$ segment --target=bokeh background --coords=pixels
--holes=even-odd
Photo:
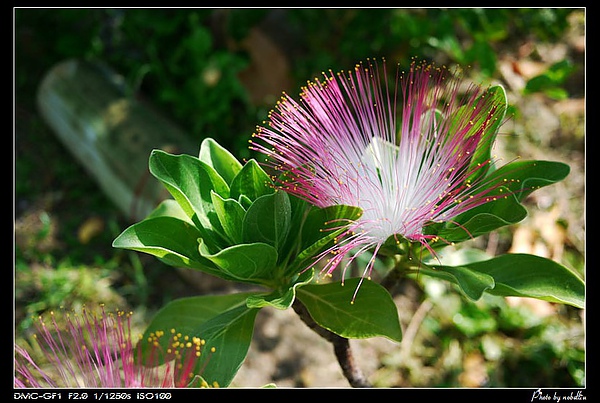
[[[152,104],[152,111],[181,128],[190,143],[199,145],[204,137],[213,137],[241,159],[254,157],[246,145],[256,125],[263,121],[283,91],[297,95],[301,86],[324,71],[350,69],[361,60],[384,57],[389,63],[407,66],[413,58],[423,58],[439,64],[468,66],[467,77],[480,84],[502,84],[508,92],[511,113],[499,136],[495,151],[505,162],[517,157],[561,161],[570,165],[572,171],[565,181],[533,193],[526,201],[530,215],[522,222],[468,242],[460,247],[477,247],[492,255],[508,252],[527,252],[554,259],[585,277],[585,9],[553,8],[266,9],[136,9],[41,9],[14,8],[14,89],[15,93],[14,178],[14,321],[16,342],[27,346],[31,339],[33,317],[51,310],[102,304],[134,312],[135,326],[142,330],[153,314],[168,301],[182,296],[229,292],[236,286],[214,279],[190,274],[164,265],[148,255],[111,248],[111,241],[135,219],[117,206],[88,168],[70,150],[40,112],[37,97],[42,80],[54,66],[70,58],[103,63],[119,75],[129,97]],[[421,278],[404,282],[394,297],[399,309],[405,339],[400,345],[380,338],[352,341],[359,364],[374,385],[382,387],[585,387],[585,310],[530,299],[485,297],[475,302],[465,299],[452,286]],[[269,383],[291,387],[347,387],[329,344],[310,331],[292,312],[265,308],[259,313],[249,356],[234,381],[234,386],[259,386]]]

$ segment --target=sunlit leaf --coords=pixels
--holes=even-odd
[[[144,333],[144,339],[149,338],[150,334],[159,331],[165,332],[166,337],[161,338],[159,342],[165,351],[172,346],[168,345],[171,329],[178,333],[192,337],[198,337],[206,341],[199,360],[196,366],[196,373],[200,375],[211,384],[215,381],[222,387],[227,387],[237,373],[246,356],[252,338],[254,322],[258,309],[248,308],[245,302],[250,293],[238,293],[225,295],[192,297],[175,300],[167,304],[157,312]],[[148,354],[149,348],[145,343],[140,343],[143,358]],[[216,350],[211,353],[211,347]]]
[[[253,201],[261,196],[273,193],[275,191],[272,185],[271,179],[254,159],[248,161],[233,179],[231,183],[231,198],[238,199],[242,194]]]
[[[211,192],[211,195],[215,210],[225,234],[228,237],[231,244],[243,243],[242,230],[243,221],[246,211],[239,202],[233,199],[224,199],[215,192]]]
[[[199,249],[202,257],[212,262],[219,268],[229,276],[239,281],[264,284],[269,284],[273,282],[274,278],[274,270],[276,266],[278,255],[276,249],[270,245],[263,243],[239,244],[220,250],[213,255],[202,241]]]
[[[440,266],[433,269],[421,268],[419,273],[445,279],[457,284],[470,299],[479,299],[484,291],[495,295],[529,297],[543,300],[571,305],[580,308],[584,308],[585,296],[585,284],[579,276],[567,268],[549,259],[529,254],[505,254],[487,260],[465,264],[456,267],[446,266]]]
[[[224,198],[229,198],[229,187],[218,173],[211,167],[197,158],[187,155],[173,155],[160,150],[152,150],[149,163],[150,172],[159,179],[180,205],[183,210],[203,233],[204,238],[210,236],[202,229],[212,230],[217,233],[223,234],[212,200],[211,192],[215,192]]]
[[[113,242],[113,247],[138,251],[153,255],[165,263],[177,267],[184,267],[196,269],[230,280],[234,278],[221,271],[209,260],[201,256],[198,250],[198,241],[200,234],[196,227],[188,222],[172,217],[164,216],[150,217],[132,225],[122,232]]]
[[[199,160],[212,167],[224,180],[227,184],[231,184],[232,180],[239,172],[242,168],[242,164],[226,149],[219,144],[212,138],[207,138],[202,141],[199,154]]]
[[[505,187],[520,201],[536,190],[542,187],[554,184],[566,178],[570,171],[569,165],[560,162],[539,160],[527,160],[523,161],[515,161],[504,165],[496,170],[484,179],[489,186],[496,184],[501,184]]]
[[[297,295],[301,302],[305,305],[311,316],[320,326],[343,337],[359,339],[382,336],[398,342],[402,340],[402,333],[399,321],[397,308],[387,290],[381,286],[369,280],[365,280],[361,284],[355,299],[354,297],[360,282],[361,278],[353,278],[345,281],[343,285],[338,282],[326,284],[311,284],[298,288]]]

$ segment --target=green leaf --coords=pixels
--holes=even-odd
[[[258,310],[246,307],[245,300],[251,293],[240,293],[215,296],[205,296],[186,298],[173,301],[164,306],[154,317],[144,333],[144,340],[148,339],[151,333],[158,331],[164,331],[166,336],[160,339],[159,343],[165,352],[168,347],[170,331],[174,328],[176,332],[192,337],[198,337],[206,341],[202,354],[196,366],[196,373],[207,380],[209,384],[215,381],[222,387],[227,387],[235,376],[245,359],[251,342],[255,318]],[[147,357],[151,347],[145,343],[140,343],[143,358]],[[212,347],[216,348],[215,352],[209,352]]]
[[[310,283],[314,275],[314,268],[303,272],[293,279],[289,287],[279,289],[267,294],[258,294],[249,296],[246,303],[249,308],[261,308],[266,306],[270,306],[282,310],[287,309],[291,306],[295,299],[297,287]]]
[[[585,297],[585,283],[573,272],[567,268],[551,260],[534,255],[522,254],[506,254],[494,258],[482,261],[462,264],[461,266],[439,266],[435,268],[420,267],[419,273],[447,280],[458,285],[469,298],[476,300],[480,298],[483,292],[501,296],[515,296],[536,298],[552,302],[561,303],[583,308]]]
[[[535,190],[555,183],[560,181],[567,177],[570,171],[569,165],[559,162],[539,160],[530,160],[526,161],[515,161],[502,166],[485,178],[486,186],[493,186],[500,183],[510,191],[520,202]]]
[[[247,210],[251,205],[252,204],[252,200],[248,197],[245,195],[241,195],[238,197],[238,201],[243,208]]]
[[[233,179],[231,183],[231,198],[237,199],[242,195],[243,195],[254,201],[261,196],[275,192],[271,179],[255,160],[250,159]]]
[[[475,247],[468,247],[464,246],[459,248],[450,247],[437,251],[435,256],[431,256],[426,257],[421,260],[425,265],[431,266],[435,266],[440,264],[446,266],[461,266],[465,264],[491,259],[489,258],[493,257],[483,250]]]
[[[436,235],[449,242],[461,242],[481,235],[503,226],[515,224],[526,217],[528,211],[519,203],[536,189],[553,184],[565,178],[571,169],[564,163],[548,161],[516,161],[505,165],[491,173],[483,181],[486,188],[498,187],[488,195],[494,200],[467,211],[444,223],[432,223],[424,228],[424,232],[431,235]]]
[[[353,278],[345,281],[344,286],[340,282],[318,285],[309,284],[297,289],[297,295],[317,324],[342,337],[358,339],[381,336],[400,342],[402,337],[397,308],[389,293],[381,286],[369,280],[362,282],[360,278]],[[353,297],[357,291],[356,299]]]
[[[173,199],[166,199],[161,202],[146,218],[146,219],[155,217],[159,217],[163,216],[176,218],[183,221],[187,222],[192,225],[195,225],[190,218],[183,210],[179,204]]]
[[[350,224],[360,218],[363,210],[358,207],[346,205],[334,205],[323,208],[312,208],[306,218],[302,230],[302,249],[306,249],[325,237],[332,239],[345,229]]]
[[[486,105],[490,105],[488,114],[481,114],[479,122],[475,122],[474,127],[480,126],[484,126],[485,130],[481,140],[476,149],[472,158],[469,168],[476,172],[467,179],[473,182],[488,170],[477,169],[478,164],[487,164],[491,159],[491,151],[499,129],[504,121],[508,105],[507,96],[505,90],[502,86],[498,85],[490,88],[479,101],[480,102],[485,99]]]
[[[491,155],[491,151],[498,131],[502,123],[506,113],[507,107],[507,99],[505,91],[502,86],[492,86],[474,102],[477,103],[485,103],[475,110],[473,104],[464,105],[456,110],[453,115],[449,117],[451,123],[448,129],[448,133],[453,133],[458,130],[470,128],[466,138],[474,136],[483,126],[484,130],[469,165],[469,171],[474,172],[468,177],[468,181],[475,181],[487,172]]]
[[[529,94],[537,92],[542,92],[554,99],[564,99],[568,97],[568,93],[565,89],[561,87],[569,76],[575,69],[572,63],[567,58],[554,64],[545,72],[532,78],[527,82],[523,91],[524,94]]]
[[[564,266],[552,260],[530,254],[505,254],[489,260],[464,265],[470,269],[493,277],[496,285],[493,289],[487,291],[492,294],[503,296],[517,296],[534,298],[571,305],[583,309],[585,301],[585,283],[579,276]]]
[[[439,278],[456,284],[467,297],[473,300],[478,300],[486,290],[494,288],[495,284],[494,278],[490,275],[472,270],[467,267],[457,266],[458,267],[446,266],[440,266],[432,270],[431,268],[423,267],[419,268],[419,275],[427,275],[435,278]]]
[[[173,155],[160,150],[152,150],[149,163],[150,172],[161,181],[186,213],[203,233],[203,238],[209,237],[214,238],[216,232],[222,234],[222,230],[212,202],[211,192],[213,191],[224,198],[229,198],[229,188],[221,176],[210,166],[196,158],[188,155]]]
[[[227,184],[231,184],[234,177],[239,173],[242,168],[242,164],[226,149],[219,144],[212,138],[205,138],[201,144],[199,155],[199,159],[214,169],[224,180]]]
[[[153,255],[170,266],[198,269],[229,280],[235,279],[223,272],[210,261],[201,256],[198,250],[198,240],[200,233],[196,227],[185,221],[166,216],[155,216],[132,225],[122,232],[112,243],[113,247],[138,251]]]
[[[239,202],[233,199],[224,199],[215,192],[211,192],[211,196],[215,210],[226,236],[228,237],[231,244],[243,243],[242,232],[242,227],[244,218],[246,211]]]
[[[265,243],[239,244],[221,250],[217,253],[211,254],[205,244],[201,242],[199,250],[202,257],[209,260],[230,276],[239,281],[269,285],[273,282],[278,255],[275,248]]]
[[[312,264],[314,257],[333,244],[336,238],[342,234],[350,223],[358,219],[362,214],[362,210],[358,207],[343,205],[336,205],[323,208],[315,208],[311,209],[306,218],[301,233],[301,251],[290,265],[289,268],[291,272],[305,269],[307,265]]]
[[[243,221],[242,232],[242,237],[245,242],[264,242],[280,250],[285,241],[290,230],[291,214],[291,205],[287,193],[279,191],[258,197],[247,210]]]
[[[500,188],[495,195],[490,195],[491,201],[467,211],[457,216],[450,221],[443,223],[434,223],[424,227],[424,232],[431,235],[437,235],[446,242],[463,242],[504,226],[517,223],[525,218],[527,214],[527,210],[506,190],[500,192]]]
[[[301,229],[302,229],[308,213],[314,207],[304,200],[296,196],[288,194],[288,198],[290,203],[291,214],[290,221],[290,229],[294,229],[294,231],[289,233],[285,242],[280,249],[280,265],[283,267],[288,267],[290,260],[294,259],[300,250],[301,246]]]

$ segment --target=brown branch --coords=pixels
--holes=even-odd
[[[355,363],[348,339],[336,335],[336,340],[332,342],[334,347],[334,351],[340,365],[345,376],[348,380],[351,386],[355,388],[370,388],[372,386]]]
[[[313,320],[305,306],[296,298],[292,306],[294,310],[305,324],[316,333],[333,344],[335,354],[344,375],[347,379],[352,387],[361,388],[366,388],[371,387],[371,385],[356,364],[350,347],[349,340],[321,327]]]

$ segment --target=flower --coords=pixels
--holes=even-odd
[[[148,353],[142,366],[142,349],[136,349],[131,330],[131,314],[120,311],[113,313],[107,313],[102,305],[100,314],[83,309],[81,313],[65,314],[65,330],[61,328],[53,311],[50,315],[50,325],[40,316],[36,324],[37,334],[33,336],[49,365],[38,364],[25,349],[15,344],[15,371],[14,384],[16,388],[77,387],[89,388],[184,387],[190,386],[198,379],[200,386],[209,386],[205,381],[195,375],[194,371],[205,342],[201,338],[184,336],[171,329],[168,347],[165,352],[160,342],[166,332],[158,331],[152,332],[147,340]]]
[[[408,73],[397,71],[394,91],[390,91],[384,59],[381,67],[376,61],[357,64],[353,71],[324,74],[324,81],[317,79],[301,89],[300,102],[284,93],[262,126],[258,126],[250,142],[250,148],[267,156],[265,164],[281,174],[275,180],[278,187],[319,207],[335,205],[350,205],[360,207],[364,213],[360,218],[350,223],[343,239],[326,253],[334,252],[323,270],[330,274],[348,253],[354,249],[353,258],[370,249],[375,252],[364,274],[370,273],[376,254],[389,237],[420,243],[434,254],[430,242],[439,239],[423,230],[432,223],[450,221],[457,215],[491,200],[490,194],[497,185],[486,184],[482,179],[492,160],[488,157],[493,137],[505,113],[504,105],[486,89],[473,83],[463,90],[462,75],[431,64],[412,62]]]

